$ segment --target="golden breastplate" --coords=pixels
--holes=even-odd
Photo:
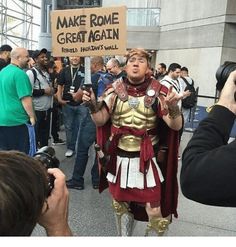
[[[148,108],[144,106],[144,96],[139,97],[135,97],[129,96],[128,101],[123,102],[118,97],[115,109],[112,118],[112,122],[115,127],[127,126],[136,129],[153,129],[157,127],[157,118],[156,114],[153,110],[152,107]],[[129,151],[140,151],[141,138],[133,135],[123,135],[119,140],[118,147],[124,150]],[[151,136],[151,140],[153,145],[157,143],[158,139],[156,135],[155,136]]]

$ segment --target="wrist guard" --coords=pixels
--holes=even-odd
[[[181,112],[178,105],[174,106],[172,108],[168,108],[169,114],[169,118],[174,119],[175,119],[181,115]]]
[[[99,103],[95,101],[88,101],[86,106],[88,107],[90,115],[91,114],[93,114],[97,112],[101,109],[102,103],[102,102],[100,103],[99,101]]]

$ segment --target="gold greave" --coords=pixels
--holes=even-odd
[[[170,223],[170,221],[169,220],[165,218],[162,218],[155,216],[151,218],[148,223],[147,226],[145,233],[145,236],[148,236],[149,234],[149,232],[154,231],[158,236],[162,236],[168,228],[168,226]]]
[[[128,203],[124,202],[119,202],[113,199],[112,202],[112,206],[114,210],[116,216],[118,236],[131,236],[132,234],[134,222],[134,218],[132,213],[130,213]]]

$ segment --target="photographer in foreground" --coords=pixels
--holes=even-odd
[[[236,90],[236,70],[231,72],[221,93],[219,101],[217,103],[212,109],[206,119],[202,120],[189,143],[188,144],[183,154],[181,175],[180,179],[182,191],[185,196],[190,199],[207,205],[236,207],[236,194],[235,190],[236,184],[236,142],[235,140],[229,144],[227,143],[235,120],[236,108],[235,94]]]
[[[32,158],[20,152],[14,151],[0,151],[0,236],[30,236],[37,223],[44,227],[48,236],[72,236],[68,223],[68,207],[69,195],[65,183],[65,176],[59,169],[55,168],[46,170],[42,163],[38,160]],[[49,191],[49,181],[48,174],[52,175],[55,178],[53,191]]]

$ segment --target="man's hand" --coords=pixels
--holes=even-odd
[[[69,92],[72,96],[74,101],[75,101],[77,102],[82,101],[83,91],[83,90],[79,88],[77,91],[77,93],[76,91],[75,93]]]
[[[218,100],[217,104],[223,106],[227,108],[235,114],[236,114],[236,103],[235,99],[236,85],[235,86],[236,80],[236,69],[235,71],[231,72],[221,92],[219,102]]]
[[[182,100],[183,96],[184,98],[183,94],[177,94],[177,93],[173,91],[173,87],[172,85],[169,89],[167,94],[165,98],[164,96],[164,102],[166,106],[170,109],[176,106],[179,101]]]
[[[60,101],[58,98],[58,103],[62,105],[66,105],[66,104],[71,101],[68,100],[64,100],[60,99]]]
[[[191,95],[191,92],[188,90],[185,91],[181,94],[183,94],[183,98],[185,98]]]
[[[49,197],[48,197],[38,223],[44,227],[46,231],[48,236],[71,236],[72,234],[68,224],[68,213],[69,193],[65,183],[65,176],[59,169],[55,168],[53,169],[48,169],[48,173],[55,177],[54,183],[54,187]]]
[[[36,122],[36,120],[34,116],[31,116],[30,118],[30,122],[32,126],[34,126]]]
[[[96,98],[92,88],[89,88],[89,91],[85,90],[83,90],[83,94],[82,99],[83,102],[90,102],[88,101],[96,102]]]

